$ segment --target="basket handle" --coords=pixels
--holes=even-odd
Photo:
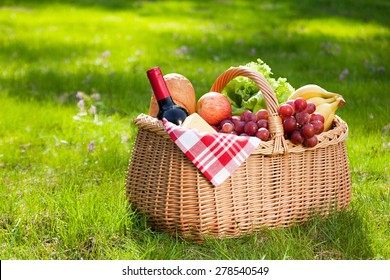
[[[268,82],[261,73],[255,70],[248,67],[240,66],[238,67],[233,67],[227,70],[220,75],[215,81],[210,90],[214,92],[221,92],[228,83],[233,79],[238,76],[243,76],[248,78],[255,82],[264,97],[267,108],[269,115],[268,123],[271,136],[271,140],[274,140],[274,145],[272,155],[283,154],[288,154],[288,147],[287,143],[284,138],[284,133],[282,121],[278,113],[279,105],[275,94],[273,90]]]

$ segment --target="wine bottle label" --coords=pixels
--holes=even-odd
[[[170,97],[170,93],[163,76],[161,71],[159,67],[155,67],[147,71],[147,75],[149,79],[151,85],[155,96],[157,100],[157,101]]]

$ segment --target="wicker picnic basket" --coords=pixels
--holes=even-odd
[[[245,76],[254,81],[261,90],[264,96],[269,114],[269,127],[272,137],[270,141],[262,142],[243,164],[220,186],[216,187],[207,179],[172,141],[166,132],[161,121],[144,114],[139,115],[134,121],[138,129],[126,178],[126,194],[131,205],[141,213],[145,215],[153,228],[174,235],[201,241],[206,236],[214,238],[232,238],[255,232],[265,227],[285,227],[306,221],[316,213],[326,217],[330,211],[346,208],[350,203],[351,181],[345,142],[348,132],[347,124],[336,115],[332,129],[317,136],[320,142],[313,148],[306,148],[300,145],[295,145],[284,139],[283,124],[277,112],[279,106],[274,92],[264,77],[256,71],[243,67],[235,67],[227,70],[217,78],[210,91],[220,92],[230,80],[238,76]]]

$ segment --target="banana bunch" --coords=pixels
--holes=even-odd
[[[308,102],[315,104],[316,108],[315,112],[320,114],[324,116],[324,132],[330,129],[332,125],[334,118],[336,110],[341,107],[346,103],[342,96],[340,94],[329,92],[317,85],[312,84],[308,84],[299,88],[289,96],[288,100],[294,100],[298,98],[304,98]]]

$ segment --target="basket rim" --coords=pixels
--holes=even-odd
[[[294,144],[289,140],[285,140],[287,145],[288,145],[288,149],[284,149],[282,153],[277,154],[299,153],[303,152],[327,147],[328,146],[337,144],[345,140],[348,134],[348,126],[346,122],[339,117],[340,116],[335,115],[333,124],[334,124],[333,128],[327,131],[317,135],[318,143],[315,147],[309,148],[302,145],[298,145]],[[141,113],[132,121],[139,129],[148,131],[157,134],[164,138],[172,141],[165,129],[162,121],[148,115]],[[261,141],[259,145],[256,149],[252,154],[261,154],[269,156],[275,156],[274,150],[275,140],[276,139],[272,139],[268,141]]]

